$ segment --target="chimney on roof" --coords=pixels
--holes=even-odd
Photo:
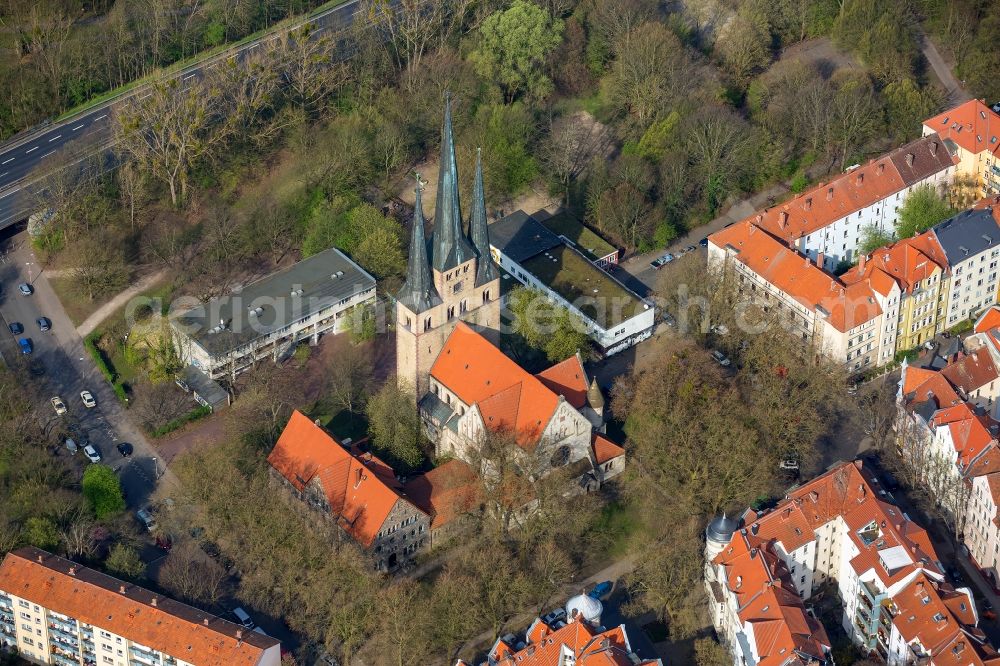
[[[787,211],[781,211],[779,215],[779,227],[782,229],[786,228],[788,221],[788,215]]]
[[[907,153],[905,160],[908,167],[912,167],[914,162],[915,157],[913,153]]]
[[[125,594],[126,590],[126,586],[124,585],[120,585],[119,591],[121,594]]]
[[[877,167],[877,173],[878,175],[882,175],[884,173],[884,169],[885,167],[884,163],[879,163]]]
[[[865,254],[861,254],[858,265],[860,271],[863,273],[864,270],[866,265],[867,255]]]
[[[812,199],[813,198],[809,197],[805,199],[804,209],[807,211],[811,210],[812,203]]]
[[[75,576],[76,572],[76,565],[71,565],[68,570],[68,574],[72,576]]]
[[[203,624],[204,626],[208,626],[209,622],[209,620],[207,617],[203,619]]]
[[[833,187],[829,187],[827,191],[827,201],[832,201],[833,195]]]
[[[929,146],[930,152],[932,156],[936,156],[936,155],[938,148],[938,142],[936,141],[932,141]]]
[[[755,219],[757,225],[761,224],[763,219],[763,215],[758,213]]]
[[[40,563],[44,562],[43,561],[43,555],[41,554],[40,553],[37,557],[37,561]]]
[[[157,607],[158,601],[157,597],[155,595],[151,600],[151,606],[153,607]]]
[[[241,639],[242,637],[242,629],[238,628],[236,632],[236,637],[237,639]]]
[[[861,184],[862,186],[864,174],[860,172],[856,175],[856,185],[860,186]]]
[[[818,252],[816,259],[816,264],[819,268],[823,268],[825,263],[825,254],[822,252]]]

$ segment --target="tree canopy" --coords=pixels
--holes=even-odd
[[[951,206],[937,191],[933,185],[921,185],[913,190],[908,196],[900,210],[896,228],[896,236],[901,239],[912,237],[951,217],[956,212]]]
[[[101,464],[89,464],[84,473],[82,483],[82,492],[93,512],[99,520],[121,512],[125,509],[125,502],[118,476],[109,466]]]

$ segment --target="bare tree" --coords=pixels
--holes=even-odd
[[[340,89],[348,81],[349,71],[344,63],[333,61],[335,42],[328,35],[317,35],[309,25],[283,34],[277,56],[281,66],[286,85],[287,95],[298,108],[311,116],[318,114],[321,102],[329,95]]]
[[[585,112],[581,112],[570,116],[563,116],[554,121],[543,148],[541,158],[551,174],[558,182],[563,193],[564,205],[568,204],[568,197],[573,182],[582,176],[594,157],[605,154],[610,144],[610,137],[606,126]]]
[[[189,602],[211,605],[217,603],[222,596],[226,577],[225,570],[205,553],[192,541],[185,541],[172,548],[159,573],[160,583],[175,596]]]

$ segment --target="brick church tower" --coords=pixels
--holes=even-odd
[[[441,144],[440,166],[433,229],[430,243],[426,242],[420,188],[418,182],[406,281],[398,294],[396,314],[397,378],[401,386],[415,388],[418,402],[428,389],[429,370],[459,320],[471,325],[496,344],[499,332],[499,271],[490,254],[482,173],[481,155],[477,154],[476,170],[468,237],[464,234],[459,193],[459,185],[449,97],[446,101]]]

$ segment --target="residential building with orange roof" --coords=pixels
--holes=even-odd
[[[515,445],[519,459],[536,475],[543,475],[554,468],[586,460],[587,471],[599,482],[592,435],[596,413],[588,389],[590,383],[578,354],[535,376],[526,371],[471,327],[459,321],[430,370],[429,391],[420,402],[420,412],[426,428],[436,445],[436,455],[454,457],[474,465],[482,464],[477,455],[478,443],[491,433],[508,433]]]
[[[776,307],[788,328],[816,351],[845,364],[849,369],[858,370],[876,366],[889,350],[895,351],[895,338],[884,336],[883,325],[885,308],[893,298],[898,304],[899,288],[894,284],[887,284],[884,293],[874,288],[869,280],[864,279],[848,284],[827,273],[808,258],[749,221],[742,221],[708,237],[708,265],[724,272],[731,271],[741,292],[769,311]]]
[[[485,661],[480,662],[478,666],[571,666],[575,664],[582,666],[664,666],[660,658],[644,658],[638,655],[630,642],[625,624],[606,628],[600,624],[601,602],[580,596],[570,599],[567,604],[567,612],[562,610],[537,619],[529,626],[523,638],[510,634],[499,637],[487,653]],[[596,614],[587,616],[577,610],[576,606],[578,602],[593,606]],[[454,666],[474,666],[469,662],[458,660]]]
[[[952,650],[960,641],[977,641],[977,646],[964,645],[987,656],[995,654],[976,625],[978,621],[971,591],[964,588],[955,589],[947,583],[928,534],[888,500],[892,499],[860,461],[839,464],[817,478],[791,490],[773,509],[760,512],[747,510],[739,520],[717,519],[706,530],[706,583],[709,589],[716,632],[732,650],[737,663],[762,663],[752,647],[761,640],[750,620],[759,622],[766,608],[773,613],[773,605],[759,600],[766,593],[790,609],[808,599],[822,585],[833,582],[843,603],[842,626],[857,644],[894,666],[912,663],[951,664]],[[788,626],[781,631],[799,640],[798,650],[817,659],[822,658],[802,646],[823,644],[825,633],[811,617],[784,611],[780,620]]]
[[[865,227],[872,227],[890,233],[894,230],[900,209],[908,196],[915,188],[925,185],[942,188],[950,182],[956,170],[955,161],[945,148],[941,139],[932,133],[821,183],[787,202],[758,211],[744,220],[764,229],[791,247],[814,260],[826,270],[833,271],[841,261],[854,262]]]
[[[293,414],[268,457],[272,472],[289,485],[294,495],[337,525],[348,536],[373,555],[378,569],[393,569],[428,544],[431,517],[407,497],[403,488],[388,465],[369,454],[354,454],[297,409]]]
[[[934,234],[929,231],[912,238],[901,240],[859,257],[857,264],[840,277],[846,285],[865,281],[886,301],[882,336],[885,341],[878,363],[883,364],[892,360],[897,351],[909,350],[922,344],[943,330],[950,275],[947,259]]]
[[[924,121],[922,131],[925,136],[936,134],[943,140],[949,152],[956,157],[958,173],[974,178],[980,197],[1000,193],[1000,116],[981,100],[973,99],[938,114]]]
[[[35,663],[64,665],[77,664],[128,666],[139,663],[184,666],[277,666],[281,663],[280,644],[278,640],[173,600],[162,595],[33,547],[26,547],[8,553],[0,564],[0,641],[5,646],[16,647],[21,656]]]
[[[480,481],[476,471],[466,463],[457,459],[452,459],[440,465],[427,473],[416,476],[405,484],[404,489],[407,498],[431,517],[430,530],[431,546],[438,544],[443,539],[458,532],[465,517],[479,513],[479,506],[482,501]]]

